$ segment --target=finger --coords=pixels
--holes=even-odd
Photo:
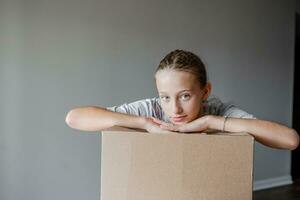
[[[190,133],[201,133],[203,131],[203,127],[200,125],[195,124],[191,123],[186,123],[188,124],[185,124],[179,127],[179,131],[181,132]]]
[[[167,123],[158,119],[154,118],[154,121],[159,124],[161,125],[170,126],[173,124]]]
[[[171,127],[161,124],[160,127],[161,128],[165,130],[173,130]]]
[[[162,121],[153,117],[151,117],[154,122],[160,124],[162,123]]]
[[[186,124],[176,125],[172,124],[168,124],[167,123],[166,128],[177,131],[178,132],[190,133],[196,130],[194,130],[195,128],[191,125],[193,124],[188,123]]]
[[[176,125],[167,123],[165,123],[159,126],[162,128],[168,130],[170,130],[178,132],[182,132],[187,133],[195,131],[193,127],[189,124]]]
[[[176,126],[161,124],[163,125],[160,125],[161,128],[166,130],[177,131],[178,131],[178,128]]]
[[[190,131],[189,126],[188,126],[185,124],[181,125],[179,128],[178,126],[178,131],[181,132],[189,132]]]
[[[180,133],[178,132],[173,130],[167,129],[162,129],[161,127],[161,132],[165,133],[169,133],[170,135],[170,133],[174,134],[175,133]]]

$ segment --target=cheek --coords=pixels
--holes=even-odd
[[[168,104],[162,102],[161,105],[162,109],[164,112],[164,113],[168,114],[170,109],[169,108]]]
[[[187,111],[187,114],[189,114],[193,116],[198,114],[200,110],[201,104],[196,98],[195,100],[193,100],[185,104],[184,109],[186,113]]]

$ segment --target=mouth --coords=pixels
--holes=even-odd
[[[180,122],[184,121],[184,120],[186,116],[185,114],[184,116],[172,117],[172,121],[176,122]]]

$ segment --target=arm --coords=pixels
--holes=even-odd
[[[68,125],[72,128],[85,131],[100,131],[113,126],[121,126],[130,128],[143,129],[149,132],[154,133],[171,133],[170,131],[164,130],[160,128],[158,123],[155,122],[155,118],[151,117],[144,117],[128,114],[116,112],[111,111],[104,108],[96,107],[79,107],[81,108],[76,108],[70,111],[67,115],[65,120]]]
[[[253,136],[256,140],[264,145],[274,148],[283,149],[293,150],[297,148],[299,144],[299,135],[295,130],[274,122],[262,120],[254,119],[230,118],[227,119],[225,126],[224,126],[225,118],[221,116],[209,115],[205,116],[197,119],[189,123],[181,125],[175,125],[169,124],[159,121],[156,123],[160,123],[162,128],[167,130],[183,132],[200,132],[208,130],[214,130],[223,131],[223,126],[225,131],[230,132],[247,132]]]
[[[96,107],[82,107],[73,109],[70,111],[68,113],[65,120],[68,125],[72,128],[85,131],[100,131],[104,129],[109,128],[113,126],[122,126],[132,128],[136,128],[145,129],[146,118],[142,117],[121,113],[110,111],[104,108]]]
[[[295,130],[274,122],[263,120],[253,119],[229,118],[227,118],[224,131],[231,132],[247,132],[253,136],[257,141],[267,146],[274,148],[293,150],[297,148],[299,144],[299,135]],[[220,130],[222,131],[224,124],[224,117],[216,116],[209,116],[208,125],[209,128]]]

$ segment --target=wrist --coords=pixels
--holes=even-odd
[[[116,116],[112,122],[112,125],[115,126],[122,126],[132,128],[144,129],[146,122],[146,117],[144,117],[132,115],[121,113],[116,113],[115,112]]]
[[[207,124],[208,122],[208,126],[211,130],[212,129],[220,131],[223,131],[224,119],[225,118],[221,116],[209,115],[208,117]]]
[[[146,129],[147,122],[147,118],[145,117],[137,117],[136,124],[137,124],[137,128],[144,129]]]

